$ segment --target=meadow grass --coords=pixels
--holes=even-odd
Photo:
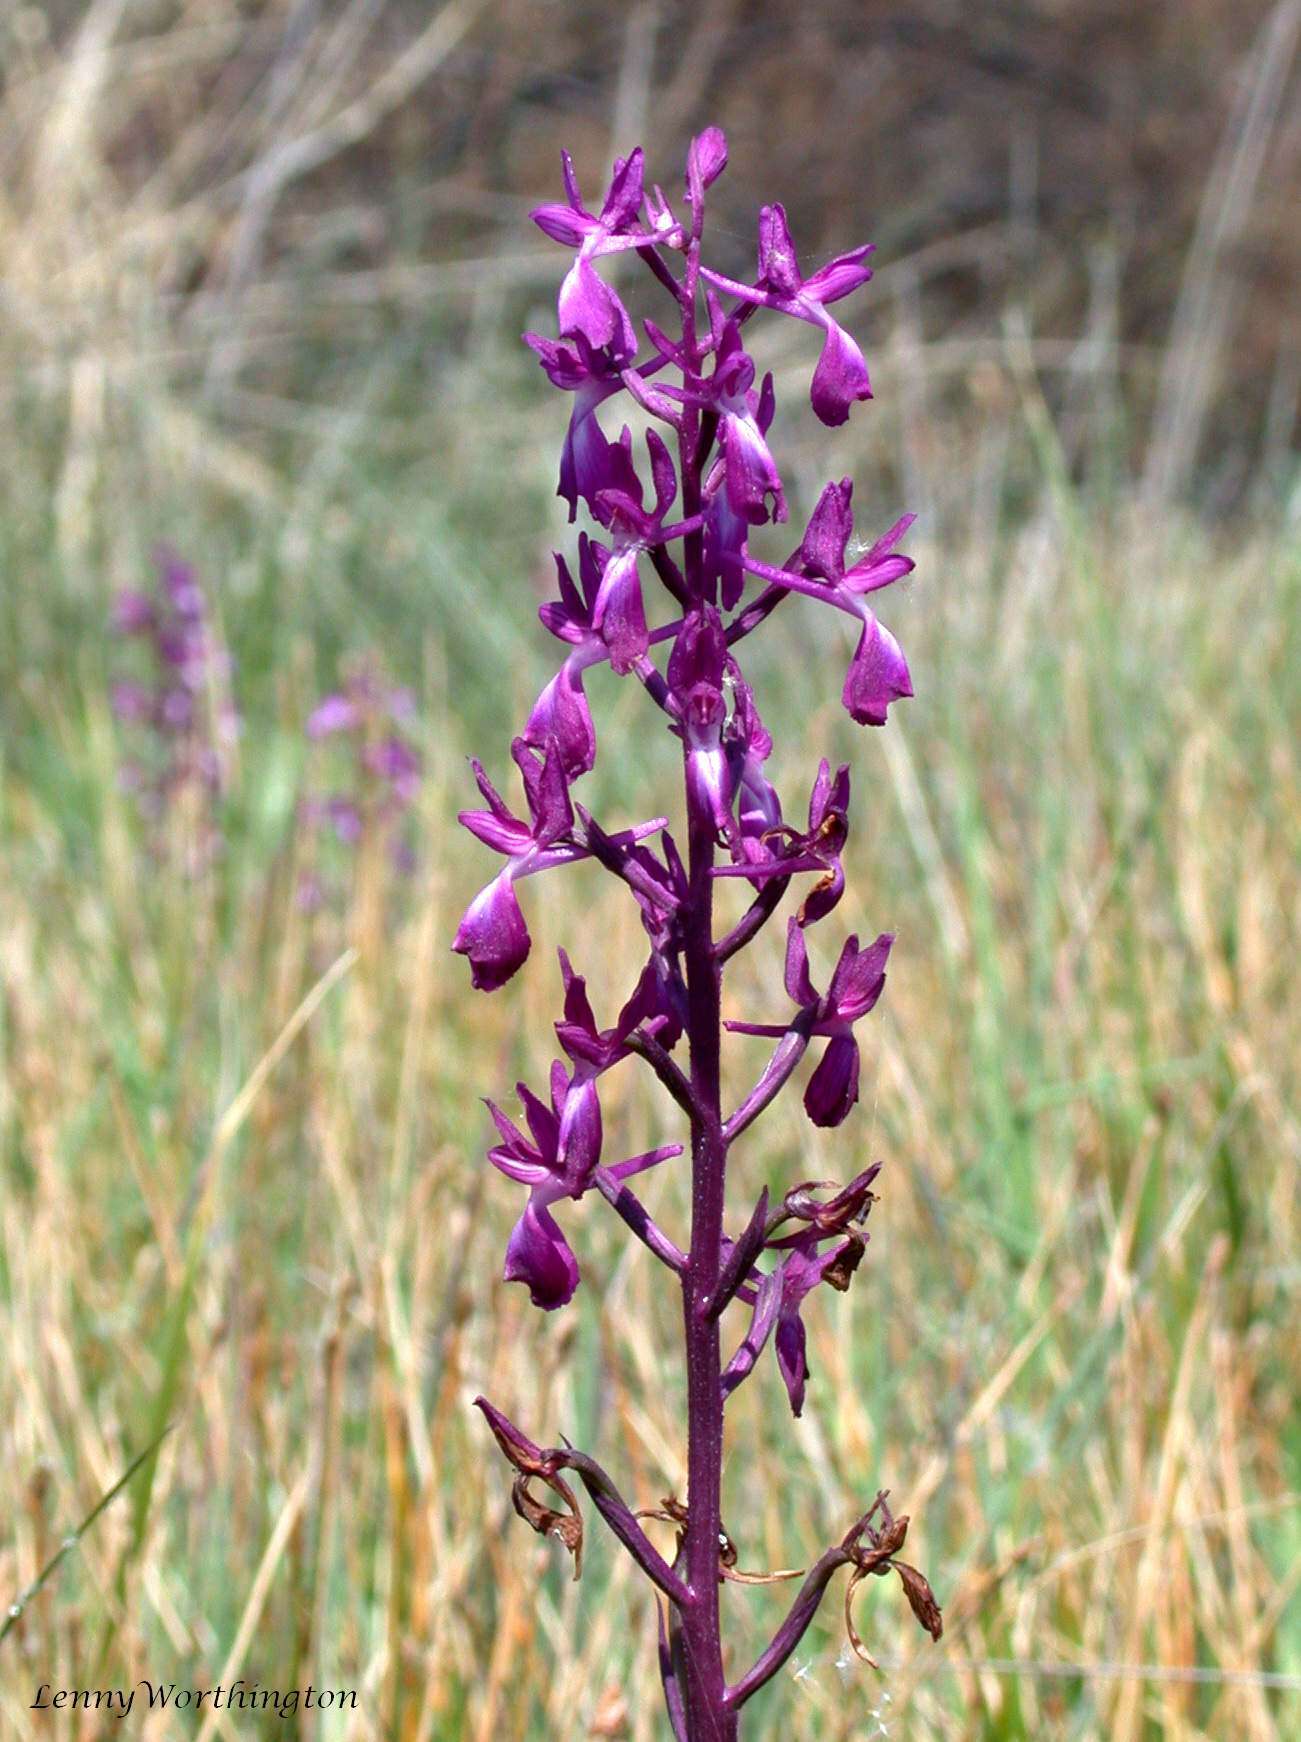
[[[482,1389],[544,1443],[564,1433],[603,1458],[639,1506],[683,1489],[677,1300],[597,1201],[562,1212],[586,1276],[573,1308],[545,1321],[498,1274],[518,1194],[488,1168],[482,1095],[545,1073],[565,943],[608,1021],[640,962],[641,931],[591,865],[524,888],[535,952],[523,976],[491,999],[473,998],[448,942],[487,858],[454,827],[473,750],[504,776],[508,740],[551,658],[534,614],[562,528],[551,494],[559,418],[503,335],[551,319],[531,258],[451,301],[437,263],[401,307],[303,270],[176,316],[156,286],[222,208],[182,200],[185,146],[123,211],[89,119],[133,69],[110,55],[98,4],[60,76],[46,63],[6,95],[5,139],[30,137],[29,180],[0,213],[7,255],[0,613],[0,1603],[27,1587],[138,1454],[172,1429],[0,1640],[0,1734],[71,1742],[106,1733],[103,1722],[30,1711],[38,1684],[357,1688],[358,1712],[295,1718],[312,1742],[545,1742],[574,1732],[646,1742],[663,1734],[650,1597],[592,1518],[582,1582],[510,1513],[507,1474],[469,1400]],[[1047,342],[1012,308],[1003,332],[925,339],[886,270],[866,335],[878,397],[837,447],[866,529],[918,508],[917,575],[889,606],[918,690],[883,733],[857,731],[823,694],[850,649],[798,602],[783,608],[753,675],[781,750],[770,771],[795,817],[819,755],[852,761],[857,798],[843,927],[897,932],[888,990],[865,1038],[864,1106],[836,1135],[776,1107],[737,1149],[730,1212],[742,1218],[760,1188],[885,1162],[869,1251],[852,1290],[810,1310],[810,1401],[795,1425],[771,1362],[735,1402],[724,1501],[746,1569],[804,1566],[884,1484],[914,1522],[909,1544],[945,1604],[946,1637],[932,1647],[885,1584],[862,1593],[857,1622],[884,1675],[850,1661],[834,1600],[790,1668],[753,1706],[757,1736],[1285,1740],[1301,1731],[1301,1453],[1296,1414],[1298,676],[1301,575],[1294,521],[1272,475],[1239,524],[1210,529],[1128,484],[1127,372],[1155,374],[1160,358],[1121,355],[1108,328]],[[111,592],[140,582],[162,537],[197,563],[233,651],[245,727],[215,866],[189,874],[183,815],[155,840],[117,780],[125,745],[106,698],[124,652],[104,631]],[[377,849],[323,862],[330,898],[309,916],[295,894],[322,847],[297,822],[301,794],[320,782],[301,725],[347,654],[369,650],[417,690],[424,761],[416,877],[400,879]],[[585,797],[621,820],[674,805],[674,745],[607,672],[591,679],[604,750]],[[782,396],[778,439],[806,511],[825,475],[826,445],[793,411],[810,356],[798,333],[756,339]],[[604,1094],[609,1143],[628,1151],[677,1137],[674,1112],[624,1065]],[[139,1715],[141,1737],[286,1735],[275,1717]],[[788,1589],[729,1591],[736,1668],[772,1629]],[[775,934],[732,988],[749,1015],[778,1017]],[[646,1190],[670,1230],[684,1227],[683,1170],[664,1167]],[[728,1095],[741,1094],[763,1053],[738,1039],[727,1055]],[[231,351],[274,360],[275,391],[243,387]],[[209,40],[178,32],[161,77]]]
[[[640,1505],[683,1490],[676,1298],[595,1201],[566,1218],[587,1278],[572,1310],[545,1321],[497,1278],[516,1193],[487,1169],[481,1095],[545,1073],[564,941],[609,1014],[636,968],[640,930],[591,866],[525,888],[535,956],[507,991],[472,1000],[448,940],[486,862],[452,825],[472,747],[495,768],[549,656],[529,618],[550,527],[536,408],[495,384],[515,517],[504,522],[471,392],[434,467],[367,465],[365,417],[309,516],[316,455],[275,504],[230,502],[159,450],[105,447],[91,456],[116,511],[91,517],[81,565],[36,491],[11,495],[0,832],[4,1197],[0,1223],[6,1411],[0,1592],[21,1589],[136,1453],[172,1422],[162,1448],[27,1608],[1,1649],[5,1735],[96,1735],[29,1712],[38,1682],[356,1686],[359,1712],[301,1722],[321,1738],[551,1738],[577,1709],[589,1734],[651,1739],[661,1732],[650,1601],[593,1519],[581,1584],[509,1512],[507,1479],[468,1400],[484,1389],[545,1442],[564,1432],[605,1459]],[[947,1737],[1288,1737],[1298,1721],[1295,1161],[1296,627],[1301,566],[1282,531],[1214,535],[1071,487],[1032,402],[1009,427],[1020,465],[945,481],[972,527],[920,542],[918,575],[892,614],[919,691],[884,734],[856,731],[809,678],[848,653],[796,604],[757,676],[782,749],[773,772],[794,813],[817,755],[851,759],[858,797],[844,925],[898,932],[887,995],[869,1032],[863,1108],[839,1135],[776,1108],[736,1152],[732,1212],[741,1216],[761,1185],[885,1162],[868,1256],[852,1290],[810,1313],[813,1379],[805,1418],[793,1425],[771,1365],[736,1401],[725,1493],[746,1568],[803,1566],[881,1484],[915,1520],[911,1544],[946,1606],[946,1638],[932,1648],[884,1585],[862,1597],[858,1622],[885,1675],[847,1661],[835,1602],[756,1713],[759,1735]],[[247,720],[218,865],[188,876],[180,841],[151,842],[115,776],[123,745],[105,698],[120,651],[101,629],[105,595],[164,533],[211,579]],[[307,916],[294,891],[317,846],[296,824],[296,798],[312,780],[300,724],[343,649],[369,645],[418,686],[427,779],[419,810],[419,874],[404,883],[377,852],[327,864],[333,896]],[[672,803],[674,743],[645,738],[637,701],[605,674],[593,682],[609,752],[593,781],[611,816]],[[632,1149],[676,1136],[675,1115],[626,1066],[608,1083],[608,1140]],[[734,1589],[727,1609],[738,1661],[782,1610],[783,1589]],[[276,1720],[157,1715],[140,1734],[277,1735]],[[761,1014],[774,999],[775,936],[732,994]],[[647,1190],[670,1229],[685,1225],[682,1171],[667,1167]],[[733,1095],[760,1064],[758,1043],[735,1040],[726,1065]],[[639,799],[616,747],[637,732],[652,785]],[[487,654],[456,615],[467,597],[507,657]]]

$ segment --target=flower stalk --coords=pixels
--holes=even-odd
[[[835,1573],[850,1566],[846,1619],[862,1577],[896,1569],[918,1620],[938,1638],[939,1610],[922,1575],[894,1559],[908,1522],[892,1518],[884,1494],[809,1571],[783,1625],[751,1666],[730,1680],[721,1602],[724,1589],[803,1575],[742,1573],[721,1512],[726,1405],[771,1345],[793,1414],[800,1415],[810,1379],[803,1309],[819,1285],[847,1289],[865,1254],[876,1164],[847,1182],[801,1182],[776,1200],[766,1183],[734,1237],[726,1228],[730,1153],[818,1049],[803,1101],[813,1124],[838,1127],[859,1099],[857,1027],[882,995],[893,936],[845,938],[824,993],[815,988],[805,936],[841,903],[850,770],[818,767],[803,828],[790,824],[764,767],[773,746],[734,650],[786,599],[812,599],[854,619],[858,634],[841,695],[853,720],[878,727],[912,686],[903,652],[865,600],[912,569],[896,548],[909,519],[854,557],[850,481],[827,484],[794,551],[777,567],[749,549],[754,529],[787,519],[786,493],[767,440],[776,404],[771,376],[758,385],[741,329],[758,310],[793,316],[823,333],[810,396],[815,414],[834,428],[871,392],[860,348],[827,309],[870,278],[862,246],[803,277],[781,206],[762,209],[755,282],[726,277],[702,263],[706,190],[727,165],[726,139],[713,127],[691,142],[681,216],[657,186],[646,190],[641,150],[618,162],[599,213],[585,208],[569,156],[564,157],[565,200],[532,214],[547,235],[576,253],[559,293],[559,338],[525,335],[550,381],[574,400],[558,481],[572,521],[583,507],[599,530],[579,533],[576,571],[557,555],[557,596],[539,615],[567,651],[511,748],[526,802],[510,806],[476,760],[472,769],[487,808],[463,812],[460,820],[507,864],[469,904],[454,940],[480,990],[498,990],[524,965],[532,944],[516,885],[538,872],[586,861],[615,877],[641,913],[649,957],[612,1028],[599,1028],[582,977],[562,950],[563,1007],[547,1099],[518,1084],[528,1134],[489,1101],[498,1139],[488,1159],[528,1193],[507,1248],[504,1279],[524,1283],[544,1311],[563,1309],[580,1284],[579,1266],[555,1211],[595,1192],[681,1289],[687,1497],[633,1512],[599,1464],[571,1446],[539,1448],[487,1399],[477,1401],[515,1474],[514,1507],[538,1533],[559,1538],[580,1567],[584,1532],[570,1473],[660,1597],[660,1662],[668,1719],[677,1742],[738,1742],[742,1707],[794,1652]],[[597,736],[584,679],[605,669],[638,680],[681,748],[685,853],[663,817],[607,831],[570,792],[596,762]],[[685,1139],[612,1164],[605,1159],[600,1079],[630,1058],[647,1066],[667,1093]],[[781,1021],[722,1021],[727,965],[758,937],[804,874],[816,876],[787,925],[785,990],[795,1010]],[[646,318],[644,360],[630,312],[596,268],[601,258],[632,252],[674,304],[676,335]],[[690,1152],[690,1227],[684,1240],[658,1225],[629,1180],[684,1153]],[[771,1038],[770,1061],[730,1115],[723,1113],[723,1042],[727,1032]],[[644,481],[629,428],[612,440],[599,415],[624,392],[649,416]],[[717,886],[736,877],[750,884],[751,904],[721,936],[714,920]],[[650,1516],[678,1526],[672,1561],[653,1546],[640,1521]],[[667,619],[659,623],[645,587],[660,582]]]

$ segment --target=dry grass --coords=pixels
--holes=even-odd
[[[917,1519],[918,1548],[950,1615],[943,1646],[920,1645],[883,1591],[865,1625],[888,1662],[892,1709],[914,1735],[1288,1736],[1296,1698],[1252,1678],[1298,1671],[1296,1636],[1280,1632],[1298,1576],[1294,1404],[1296,1006],[1286,944],[1295,918],[1296,760],[1281,729],[1290,581],[1265,547],[1202,563],[1134,540],[1083,556],[1060,526],[1012,565],[1001,601],[976,588],[984,555],[927,564],[905,613],[920,695],[895,734],[852,739],[862,798],[851,921],[901,933],[864,1110],[837,1142],[776,1111],[737,1158],[737,1214],[764,1182],[842,1172],[871,1152],[888,1161],[869,1261],[848,1299],[817,1304],[808,1417],[793,1427],[771,1372],[737,1399],[727,1516],[751,1566],[799,1564],[882,1481]],[[58,710],[45,723],[68,753],[67,785],[99,794],[76,858],[53,790],[18,769],[5,782],[5,1368],[11,1392],[2,1584],[16,1591],[163,1419],[175,1419],[153,1486],[108,1513],[7,1642],[6,1728],[33,1735],[27,1683],[217,1678],[359,1686],[364,1712],[329,1736],[569,1735],[617,1687],[631,1737],[657,1735],[649,1604],[598,1532],[580,1587],[508,1515],[505,1480],[466,1404],[484,1388],[544,1439],[563,1431],[600,1450],[643,1504],[682,1485],[675,1308],[654,1271],[590,1203],[568,1217],[589,1278],[573,1311],[545,1323],[495,1278],[515,1195],[485,1169],[479,1093],[544,1071],[556,984],[549,948],[568,941],[609,1009],[638,946],[630,920],[582,870],[528,890],[537,951],[525,978],[495,999],[469,1001],[446,937],[481,868],[449,833],[451,722],[427,696],[434,755],[419,888],[403,892],[364,858],[347,909],[304,920],[293,903],[293,829],[270,857],[241,841],[217,878],[187,886],[152,867],[113,791],[109,728],[92,699],[90,733]],[[883,1689],[865,1670],[840,1677],[835,1609],[769,1708],[791,1734],[858,1737]],[[622,1072],[606,1098],[612,1144],[663,1141],[672,1115]],[[788,791],[815,750],[851,748],[830,705],[780,757]],[[730,1603],[737,1640],[753,1642],[781,1598],[743,1590]],[[768,674],[776,715],[793,714],[806,684],[807,657]],[[668,1224],[681,1226],[681,1181],[652,1188]],[[730,1065],[734,1087],[756,1066],[740,1042]],[[768,1009],[772,974],[737,990]],[[1136,559],[1161,589],[1133,585]]]
[[[366,285],[283,265],[287,220],[256,180],[337,132],[359,89],[320,70],[366,9],[346,6],[313,41],[312,80],[286,66],[279,118],[260,83],[219,199],[208,181],[215,97],[150,181],[115,180],[94,123],[135,73],[166,94],[171,68],[219,65],[235,13],[196,5],[148,50],[114,47],[117,8],[96,4],[58,75],[41,50],[5,100],[6,238],[8,475],[0,515],[0,1005],[1,1595],[24,1588],[140,1449],[172,1421],[158,1458],[102,1516],[0,1643],[0,1733],[81,1742],[103,1730],[28,1710],[38,1683],[357,1687],[359,1712],[301,1723],[320,1742],[661,1735],[650,1603],[594,1520],[581,1584],[510,1515],[505,1474],[467,1400],[484,1389],[544,1441],[566,1433],[605,1459],[640,1505],[683,1486],[675,1301],[596,1201],[564,1213],[587,1278],[573,1309],[545,1322],[496,1277],[516,1194],[485,1166],[481,1095],[545,1071],[563,941],[609,1013],[639,952],[638,930],[589,866],[526,888],[535,959],[507,991],[472,1001],[446,942],[484,861],[451,827],[471,746],[502,770],[508,728],[545,668],[523,595],[557,523],[546,505],[557,422],[499,346],[538,265],[532,256],[475,275],[398,259]],[[870,332],[879,402],[833,455],[790,415],[778,433],[806,500],[830,463],[859,475],[866,516],[904,500],[924,513],[918,580],[892,610],[919,692],[888,733],[857,734],[826,695],[844,652],[794,607],[758,674],[790,812],[821,753],[853,760],[858,803],[845,922],[899,933],[856,1122],[828,1138],[776,1108],[737,1153],[733,1214],[762,1186],[886,1161],[870,1252],[851,1292],[810,1311],[814,1384],[797,1425],[768,1366],[736,1402],[725,1511],[747,1567],[802,1565],[881,1483],[890,1487],[947,1611],[945,1641],[932,1648],[884,1585],[865,1594],[858,1619],[887,1676],[845,1665],[835,1603],[756,1715],[757,1733],[798,1737],[1280,1739],[1301,1729],[1295,1322],[1298,1008],[1289,947],[1298,927],[1297,629],[1301,566],[1277,517],[1212,534],[1136,497],[1120,456],[1132,368],[1105,295],[1070,342],[1037,337],[1014,305],[1001,330],[928,337],[910,276],[885,277]],[[213,582],[248,721],[220,864],[196,879],[150,848],[118,784],[100,608],[160,535],[183,545]],[[338,897],[310,919],[297,906],[302,718],[341,652],[367,643],[419,684],[426,762],[418,879],[395,882],[378,852],[336,866]],[[624,1065],[605,1098],[611,1144],[668,1141],[674,1116]],[[729,1594],[738,1660],[781,1612],[782,1591]],[[595,682],[609,747],[641,741],[636,697]],[[779,1010],[774,941],[734,990],[750,1009]],[[638,779],[610,753],[595,778],[602,804],[626,816]],[[210,298],[172,295],[190,257],[233,260]],[[672,1168],[647,1189],[671,1228],[685,1208]],[[809,358],[799,336],[767,358],[792,387]],[[285,1732],[209,1714],[203,1740]],[[669,742],[648,747],[648,777],[671,803]],[[428,70],[468,5],[417,39]],[[199,1727],[158,1713],[136,1729],[152,1742]],[[760,1055],[737,1040],[727,1068],[739,1094]],[[364,65],[393,94],[402,54]]]

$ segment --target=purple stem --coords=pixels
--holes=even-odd
[[[840,1567],[850,1563],[852,1556],[843,1548],[838,1546],[827,1551],[811,1570],[778,1633],[744,1676],[728,1690],[726,1698],[730,1711],[738,1711],[751,1696],[777,1673],[796,1648],[815,1615],[829,1581]]]
[[[690,1077],[695,1107],[692,1118],[692,1225],[687,1267],[682,1279],[688,1404],[688,1516],[682,1555],[691,1596],[678,1615],[682,1668],[678,1681],[683,1696],[688,1742],[738,1742],[737,1719],[727,1708],[721,1643],[719,1558],[724,1410],[719,1322],[708,1313],[721,1268],[726,1156],[721,1109],[721,968],[715,956],[712,913],[716,827],[705,797],[688,777],[684,747],[688,848],[688,895],[681,919],[687,992]],[[700,514],[707,434],[695,408],[685,410],[679,444],[683,511],[688,520]],[[695,304],[699,269],[699,212],[687,254],[683,291],[682,348],[691,368],[700,366]],[[699,528],[684,538],[685,575],[694,598],[704,599],[703,542]]]
[[[698,1108],[692,1086],[672,1057],[654,1037],[638,1029],[630,1035],[627,1042],[629,1049],[650,1064],[660,1081],[689,1118],[695,1118]]]
[[[673,714],[669,687],[662,675],[646,654],[633,661],[633,668],[649,695],[661,709],[668,713]]]
[[[660,1229],[631,1188],[620,1183],[607,1168],[598,1168],[594,1177],[598,1189],[630,1229],[656,1257],[671,1269],[680,1274],[686,1270],[687,1258],[671,1239]]]
[[[765,1185],[748,1224],[740,1237],[733,1245],[721,1269],[718,1283],[709,1303],[710,1317],[718,1318],[747,1278],[754,1263],[763,1248],[769,1216],[768,1210],[769,1194]]]
[[[676,301],[681,301],[682,289],[679,283],[654,247],[642,247],[637,249],[638,257],[650,268],[654,275]]]
[[[722,1382],[725,1396],[729,1396],[752,1371],[774,1327],[781,1301],[782,1277],[780,1267],[764,1277],[754,1295],[751,1319],[746,1335],[724,1369]]]
[[[689,1742],[686,1727],[686,1717],[681,1688],[673,1659],[672,1642],[668,1623],[663,1608],[657,1605],[659,1628],[658,1658],[665,1699],[675,1742]]]
[[[725,634],[729,648],[759,627],[789,593],[788,588],[770,584],[758,598],[744,608],[728,625]]]
[[[789,885],[790,877],[774,877],[766,882],[750,906],[732,929],[715,947],[715,957],[721,965],[752,941],[777,909]]]
[[[827,1550],[810,1571],[785,1620],[772,1640],[745,1675],[727,1691],[726,1700],[729,1709],[734,1712],[779,1671],[797,1647],[816,1613],[828,1583],[840,1567],[852,1563],[854,1556],[851,1551],[886,1496],[880,1492],[868,1511],[839,1544]]]
[[[666,588],[684,610],[689,608],[690,598],[686,582],[678,566],[662,542],[651,546],[647,553],[656,573]]]
[[[690,1593],[683,1580],[658,1552],[602,1467],[588,1455],[567,1447],[556,1455],[561,1463],[578,1475],[595,1506],[612,1532],[655,1586],[676,1605],[681,1606],[690,1600]]]
[[[724,1139],[729,1146],[753,1123],[782,1090],[807,1050],[813,1012],[802,1012],[778,1043],[763,1073],[749,1094],[724,1125]]]

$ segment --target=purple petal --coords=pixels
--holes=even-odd
[[[557,494],[568,503],[571,523],[576,517],[578,499],[583,499],[595,514],[597,496],[612,486],[615,476],[615,450],[605,436],[595,415],[595,408],[609,394],[596,392],[590,386],[579,391],[562,448]]]
[[[677,491],[676,473],[667,445],[653,428],[646,431],[646,439],[650,458],[653,486],[656,498],[654,519],[662,521],[673,501]]]
[[[845,583],[855,594],[862,595],[881,589],[912,571],[915,565],[911,559],[897,552],[894,547],[910,528],[917,517],[913,514],[906,514],[854,564],[844,577]]]
[[[531,745],[543,749],[551,739],[557,744],[566,778],[571,782],[592,769],[596,759],[596,736],[593,720],[583,687],[581,669],[567,659],[538,697],[525,727],[524,738]]]
[[[796,254],[787,223],[784,207],[780,204],[762,207],[759,220],[758,267],[761,281],[781,295],[795,296],[802,285]]]
[[[647,652],[649,641],[635,548],[615,552],[606,565],[594,607],[593,620],[609,650],[611,667],[619,675],[627,674],[634,661]]]
[[[806,1332],[797,1307],[794,1311],[783,1310],[778,1320],[774,1342],[777,1363],[788,1393],[793,1415],[797,1417],[801,1416],[809,1373],[806,1354]]]
[[[553,1068],[553,1078],[556,1068],[560,1070],[559,1086],[553,1081],[551,1106],[543,1101],[523,1082],[516,1083],[516,1091],[524,1108],[526,1119],[533,1142],[539,1154],[546,1161],[550,1172],[555,1172],[559,1140],[559,1119],[556,1109],[567,1085],[567,1079],[558,1063]]]
[[[648,1170],[658,1165],[665,1160],[674,1158],[683,1153],[682,1145],[673,1144],[658,1147],[613,1165],[606,1170],[612,1177],[621,1182]]]
[[[644,173],[644,154],[641,147],[636,147],[626,160],[616,160],[610,188],[600,214],[601,228],[616,234],[634,223],[643,199]]]
[[[912,696],[913,690],[907,663],[897,641],[871,613],[867,613],[863,630],[846,678],[842,694],[843,703],[853,719],[861,724],[882,725],[886,723],[888,707],[892,702]]]
[[[193,623],[203,618],[205,605],[203,592],[193,567],[174,551],[165,546],[154,552],[164,591],[177,614]]]
[[[824,305],[838,300],[858,289],[872,277],[872,271],[862,263],[873,250],[873,244],[866,244],[837,257],[817,271],[802,284],[802,295]]]
[[[528,828],[521,822],[513,818],[502,819],[491,811],[465,810],[458,813],[458,821],[478,839],[499,853],[513,857],[527,851],[533,843],[533,838]]]
[[[725,754],[715,732],[713,742],[692,743],[686,758],[685,778],[693,807],[699,805],[708,812],[717,830],[724,835],[734,834],[735,826],[731,813],[732,783]]]
[[[389,734],[377,742],[367,746],[363,756],[363,763],[369,771],[395,787],[404,799],[412,798],[421,772],[421,761],[418,753],[412,745],[396,734]]]
[[[555,1310],[571,1300],[580,1280],[577,1261],[549,1210],[532,1196],[509,1238],[502,1280],[524,1282],[529,1288],[533,1304],[544,1310]]]
[[[784,521],[787,513],[780,475],[766,441],[751,415],[725,414],[722,420],[722,437],[726,467],[726,487],[729,506],[735,514],[751,524],[759,524],[770,519]],[[773,499],[771,515],[766,501],[770,495]]]
[[[484,1101],[504,1146],[514,1157],[533,1158],[535,1165],[537,1158],[536,1151],[531,1147],[514,1121],[509,1118],[496,1103],[489,1098]]]
[[[840,861],[836,857],[819,881],[807,894],[799,910],[798,921],[801,927],[809,927],[827,916],[837,906],[843,895],[845,886],[845,875]]]
[[[726,647],[721,622],[716,611],[708,609],[691,613],[685,620],[675,639],[667,670],[667,680],[684,718],[691,724],[703,726],[720,724],[724,713],[722,693]]]
[[[723,1394],[729,1395],[750,1373],[770,1336],[782,1301],[782,1266],[763,1277],[758,1287],[746,1336],[728,1363],[722,1377]]]
[[[852,480],[845,478],[838,484],[829,482],[824,488],[810,518],[799,552],[799,562],[809,576],[838,584],[845,572],[845,552],[853,528],[852,505]]]
[[[317,740],[334,733],[354,729],[358,723],[358,711],[353,701],[345,695],[336,693],[328,696],[313,710],[306,723],[306,735],[311,739]]]
[[[558,1161],[563,1170],[566,1187],[576,1197],[591,1183],[591,1176],[599,1162],[602,1142],[602,1119],[595,1081],[590,1077],[580,1078],[576,1075],[564,1100],[558,1140]]]
[[[710,126],[692,140],[688,154],[687,186],[689,190],[698,185],[702,190],[708,188],[725,169],[728,159],[728,144],[722,129],[716,126]]]
[[[541,762],[522,736],[512,742],[511,751],[523,778],[532,817],[532,838],[540,848],[550,847],[570,833],[574,819],[560,750],[554,740],[549,741]]]
[[[326,801],[325,812],[337,838],[346,845],[354,845],[360,840],[363,830],[361,813],[353,801],[342,795],[333,795]]]
[[[849,1035],[836,1035],[830,1041],[806,1088],[804,1099],[806,1112],[814,1125],[824,1128],[834,1127],[842,1123],[858,1099],[860,1057],[857,1042]]]
[[[595,219],[574,210],[569,204],[558,203],[544,203],[530,212],[531,219],[548,237],[566,246],[578,247],[598,225]]]
[[[149,691],[139,684],[131,681],[121,681],[111,685],[110,702],[113,713],[119,720],[135,722],[144,721],[150,717],[153,707],[153,699]]]
[[[749,522],[732,508],[725,488],[716,492],[709,506],[704,531],[704,546],[703,557],[706,581],[719,584],[721,604],[725,610],[732,610],[741,599],[745,582],[744,559],[746,552]]]
[[[579,344],[552,340],[531,332],[525,332],[522,336],[524,342],[533,350],[552,385],[564,391],[576,391],[590,379],[590,371]]]
[[[595,349],[616,343],[630,356],[635,350],[636,342],[629,316],[621,301],[595,270],[589,259],[580,254],[562,282],[558,303],[559,326],[565,336],[583,335]]]
[[[147,595],[137,590],[127,590],[119,593],[113,601],[111,620],[113,630],[123,634],[137,634],[149,629],[155,621],[154,605]]]
[[[472,985],[478,990],[493,991],[506,983],[523,964],[529,953],[531,941],[513,886],[508,868],[476,896],[460,922],[452,948],[470,959]]]
[[[825,425],[836,427],[847,421],[852,402],[872,398],[867,368],[861,350],[852,338],[828,315],[822,314],[821,321],[825,328],[823,348],[811,382],[811,403],[816,414]]]
[[[856,939],[851,939],[846,945],[832,977],[828,991],[827,1003],[841,1019],[850,1022],[857,1021],[874,1007],[884,987],[887,961],[894,939],[893,934],[880,934],[867,949],[858,950]]]
[[[812,984],[809,971],[806,946],[803,932],[793,916],[788,923],[788,939],[785,963],[785,988],[789,997],[800,1006],[806,1008],[817,1002],[817,994]]]

